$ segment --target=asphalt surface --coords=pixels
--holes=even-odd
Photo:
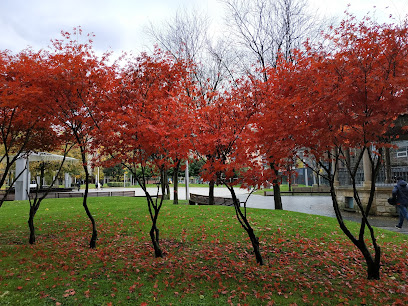
[[[318,215],[331,217],[335,218],[335,215],[330,196],[298,196],[284,195],[282,198],[283,209],[285,210]],[[274,209],[274,200],[272,196],[252,195],[248,198],[248,196],[248,191],[241,189],[236,189],[235,192],[242,203],[244,200],[248,199],[246,207],[262,209]],[[406,234],[408,234],[408,220],[405,220],[403,227],[399,229],[394,226],[398,223],[398,217],[369,216],[368,218],[372,226]],[[352,221],[361,222],[361,217],[358,213],[346,212],[342,212],[343,216],[343,219]],[[216,187],[214,193],[215,196],[222,197],[231,197],[231,196],[227,188]],[[106,188],[105,191],[122,190],[135,190],[135,196],[144,196],[143,191],[139,188]],[[189,187],[189,193],[208,195],[208,188],[196,187]],[[179,199],[186,199],[186,191],[185,187],[181,187],[178,192],[179,196]],[[150,194],[157,194],[157,188],[149,188],[148,190]],[[171,190],[171,200],[173,197],[173,190]]]

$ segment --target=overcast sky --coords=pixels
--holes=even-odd
[[[123,50],[132,50],[139,52],[148,48],[152,45],[143,34],[143,29],[149,22],[156,23],[172,17],[178,9],[195,7],[206,11],[216,25],[222,22],[223,5],[216,0],[63,0],[0,0],[0,50],[9,49],[16,53],[29,45],[35,49],[46,48],[52,39],[60,38],[60,30],[71,31],[73,27],[80,25],[85,33],[93,32],[96,36],[94,40],[94,48],[100,51],[111,49],[116,52]],[[358,16],[362,16],[376,7],[376,15],[381,19],[391,14],[399,21],[408,13],[408,0],[308,0],[314,10],[318,10],[322,15],[342,17],[348,3],[352,3],[350,11]]]

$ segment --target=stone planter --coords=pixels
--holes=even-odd
[[[376,187],[375,193],[372,206],[369,213],[370,215],[383,216],[397,216],[398,214],[395,206],[390,205],[387,200],[392,194],[392,189],[391,185],[386,187]],[[339,186],[336,189],[336,194],[337,200],[341,209],[347,211],[352,211],[359,212],[357,205],[354,200],[353,187]],[[366,207],[369,198],[370,192],[370,188],[362,186],[357,188],[359,195],[364,207]]]

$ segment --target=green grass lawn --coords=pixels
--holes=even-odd
[[[165,203],[159,218],[160,240],[166,257],[154,259],[149,236],[150,220],[145,200],[141,198],[112,197],[108,198],[89,198],[89,206],[96,219],[99,235],[96,249],[88,249],[91,227],[82,207],[81,198],[63,199],[51,199],[44,201],[36,216],[37,244],[32,246],[28,244],[27,216],[29,207],[26,201],[6,202],[0,210],[0,305],[216,305],[341,305],[403,305],[408,303],[408,236],[376,228],[376,233],[383,252],[380,281],[366,281],[365,265],[360,255],[339,230],[335,219],[292,212],[256,209],[248,210],[255,232],[260,237],[261,251],[265,261],[265,266],[258,266],[252,253],[249,240],[236,219],[232,207],[172,205],[170,201]]]

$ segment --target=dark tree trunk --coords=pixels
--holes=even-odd
[[[225,182],[224,181],[225,186],[227,186],[231,194],[233,201],[236,214],[236,216],[241,225],[247,233],[250,239],[256,259],[256,261],[259,265],[263,265],[264,264],[259,245],[259,239],[255,234],[246,216],[246,203],[245,201],[244,208],[244,212],[242,212],[241,204],[237,197],[233,188],[233,187],[226,185]]]
[[[275,206],[275,209],[281,210],[283,209],[281,195],[280,189],[280,185],[277,182],[277,180],[274,180],[273,183],[273,190]]]
[[[179,160],[176,164],[175,168],[174,166],[173,181],[174,188],[173,193],[173,204],[178,204],[178,176],[180,164],[180,162]]]
[[[146,178],[144,174],[145,172],[142,166],[142,173],[143,173],[141,177],[136,175],[136,171],[129,168],[134,176],[137,182],[143,190],[145,194],[147,201],[149,214],[152,222],[152,225],[149,233],[152,243],[154,250],[155,258],[163,257],[163,253],[160,248],[159,241],[159,230],[157,227],[157,222],[160,210],[162,206],[163,202],[163,197],[159,197],[159,187],[158,185],[157,196],[154,201],[152,197],[149,193],[146,188]],[[162,170],[161,168],[161,173],[160,177],[163,179]],[[158,184],[162,186],[162,181]]]
[[[274,171],[275,177],[275,178],[272,183],[273,185],[273,190],[275,206],[275,209],[281,210],[283,209],[282,202],[281,198],[280,185],[277,178],[279,177],[279,171],[278,171],[273,163],[271,163],[270,166],[273,171]]]
[[[43,199],[45,199],[48,194],[54,185],[56,179],[53,180],[49,187],[45,190],[43,190],[43,186],[42,183],[44,178],[46,163],[42,161],[40,168],[40,181],[35,190],[35,194],[33,200],[30,195],[28,198],[30,205],[30,207],[28,223],[30,235],[29,236],[29,243],[34,244],[36,240],[35,232],[34,219],[37,212]],[[61,171],[65,161],[66,155],[69,151],[68,145],[65,149],[63,161],[62,161],[58,170],[56,171],[58,176]],[[40,198],[39,196],[39,191],[41,190],[44,192]]]
[[[379,280],[380,278],[380,264],[374,263],[376,262],[370,261],[372,262],[367,262],[367,278],[370,280]]]
[[[288,178],[288,191],[292,191],[292,173],[293,172],[289,171]]]
[[[374,260],[368,248],[364,238],[364,230],[367,225],[370,230],[372,230],[371,226],[368,224],[368,220],[363,216],[362,223],[361,223],[359,239],[356,239],[352,233],[349,230],[345,224],[338,204],[333,181],[331,181],[330,184],[331,194],[333,205],[335,211],[336,217],[342,231],[350,240],[360,251],[364,257],[367,267],[367,279],[380,279],[380,266],[381,251],[380,247],[376,243],[374,238],[372,235],[372,241],[374,245],[374,249],[375,255]],[[353,187],[355,190],[355,183]],[[361,212],[364,214],[364,211]],[[356,189],[354,192],[356,193]]]
[[[91,221],[92,227],[92,236],[90,242],[90,248],[95,248],[96,246],[97,234],[96,223],[89,209],[87,204],[87,200],[89,188],[89,173],[86,161],[85,149],[81,146],[81,155],[83,164],[83,168],[85,173],[85,190],[83,200],[83,206],[90,221]]]
[[[215,181],[213,180],[212,179],[209,183],[209,205],[214,205],[214,195]]]
[[[156,225],[156,222],[154,221],[151,228],[150,233],[150,235],[154,250],[155,258],[162,258],[163,256],[162,250],[160,249],[159,242],[159,230]]]
[[[157,221],[161,207],[163,202],[163,198],[160,199],[160,203],[157,203],[158,199],[154,200],[152,198],[145,188],[144,187],[144,192],[145,192],[148,203],[148,207],[150,216],[152,221],[152,226],[150,232],[149,232],[154,250],[155,258],[161,258],[163,257],[163,253],[160,247],[159,242],[159,230],[157,227]]]
[[[262,265],[264,264],[263,259],[260,252],[259,243],[259,238],[255,236],[254,232],[251,226],[247,229],[246,230],[248,235],[251,241],[254,253],[256,258],[256,262],[260,265]]]
[[[160,171],[161,177],[161,185],[162,195],[163,199],[169,200],[169,194],[168,181],[167,172],[163,167]]]
[[[29,242],[30,244],[34,244],[36,240],[35,235],[34,218],[38,208],[36,208],[32,206],[30,206],[30,209],[28,223],[30,234],[29,238]]]
[[[367,278],[371,280],[375,280],[380,279],[380,267],[381,269],[380,260],[381,252],[380,248],[376,249],[375,250],[375,258],[373,259],[369,251],[365,242],[360,243],[356,244],[358,248],[359,248],[365,259],[367,266]]]

